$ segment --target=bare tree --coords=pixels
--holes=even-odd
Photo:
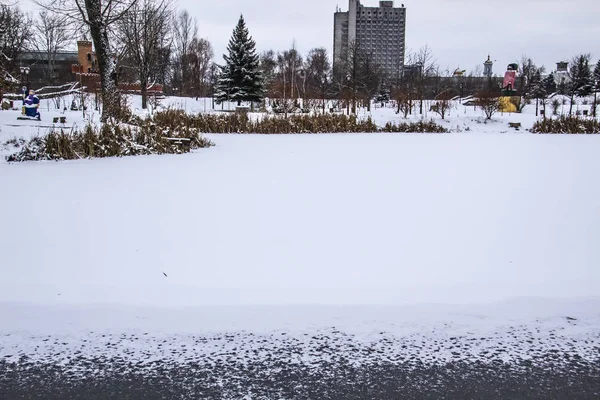
[[[436,62],[433,57],[432,49],[427,44],[411,57],[413,62],[419,69],[419,78],[416,86],[419,99],[419,113],[423,115],[423,105],[425,94],[425,84],[426,78],[434,75],[436,71]]]
[[[361,79],[360,86],[361,84],[361,90],[364,96],[367,106],[367,111],[371,112],[371,101],[377,94],[379,92],[383,75],[380,65],[375,62],[375,58],[373,53],[363,53],[361,59],[360,67],[361,71],[360,75]]]
[[[57,54],[67,48],[68,44],[72,42],[73,38],[70,21],[66,16],[45,10],[40,11],[37,19],[34,24],[34,31],[32,47],[35,48],[46,61],[45,68],[46,81],[51,84],[55,83],[54,78],[55,78],[54,71],[56,63]]]
[[[218,83],[219,73],[219,66],[214,62],[210,65],[208,73],[208,80],[209,96],[214,97],[216,89]]]
[[[283,62],[284,68],[281,72],[286,75],[284,80],[285,80],[289,89],[289,99],[296,100],[300,91],[298,86],[300,72],[303,65],[303,61],[302,57],[296,48],[295,42],[294,42],[291,49],[283,52],[280,56]]]
[[[407,58],[407,62],[398,78],[392,87],[391,92],[391,98],[396,102],[397,108],[396,113],[402,113],[406,119],[408,114],[412,114],[414,109],[415,101],[418,97],[418,87],[420,79],[420,67],[415,67],[414,60],[414,56],[411,52]]]
[[[0,47],[0,95],[2,92],[2,86],[7,83],[8,74],[6,70],[7,64],[12,60],[3,52],[5,51]],[[8,32],[8,29],[6,25],[7,15],[9,10],[4,3],[0,3],[0,43],[3,43],[5,37]]]
[[[158,83],[163,85],[165,91],[167,86],[171,83],[172,79],[171,69],[172,53],[172,46],[168,45],[159,50],[156,61],[156,65],[154,69],[154,78]]]
[[[277,70],[278,63],[276,57],[274,50],[269,50],[264,52],[260,56],[260,67],[259,67],[263,77],[267,94],[267,97],[273,97],[277,96],[276,92]]]
[[[344,65],[345,91],[348,97],[349,107],[351,104],[351,113],[356,115],[357,109],[357,101],[363,87],[364,87],[363,64],[364,53],[358,42],[353,42],[348,44],[348,58]]]
[[[192,18],[187,10],[181,10],[173,19],[173,26],[174,48],[173,54],[174,60],[173,64],[174,74],[174,80],[179,90],[179,95],[185,95],[185,88],[189,81],[190,65],[187,58],[189,55],[189,48],[193,40],[198,37],[198,30],[196,21]]]
[[[488,120],[491,120],[494,114],[496,114],[500,109],[499,94],[488,91],[483,91],[477,94],[477,104],[484,112]]]
[[[414,103],[413,96],[408,90],[395,89],[393,93],[393,97],[397,104],[397,113],[401,113],[406,119],[412,111],[414,107]]]
[[[292,102],[290,99],[290,88],[291,84],[290,81],[289,64],[288,66],[289,55],[285,53],[278,53],[276,58],[275,77],[275,85],[274,91],[278,100],[277,99],[276,111],[285,113],[286,118],[288,112],[292,111]]]
[[[210,84],[210,69],[213,63],[214,53],[211,43],[208,40],[200,38],[193,38],[190,44],[187,57],[190,67],[190,76],[193,90],[196,97],[203,97],[207,95]]]
[[[103,106],[101,120],[106,121],[121,115],[121,100],[117,84],[117,71],[116,58],[110,43],[110,32],[116,22],[120,20],[127,11],[135,4],[137,0],[33,0],[37,4],[49,11],[53,11],[61,14],[77,23],[82,23],[88,27],[94,46],[100,74],[102,99]]]
[[[533,62],[531,58],[526,55],[522,55],[521,60],[519,66],[518,74],[520,78],[520,83],[519,88],[523,95],[526,95],[528,87],[535,78],[536,73],[538,69],[536,65]]]
[[[520,82],[520,86],[522,101],[517,102],[515,98],[514,103],[519,113],[523,111],[526,105],[530,104],[531,99],[536,99],[536,117],[538,114],[538,104],[539,102],[536,97],[536,92],[542,79],[541,78],[545,71],[545,67],[543,66],[538,67],[531,59],[525,55],[523,55],[519,66]]]
[[[277,81],[276,85],[278,89],[277,91],[281,97],[283,111],[286,115],[292,108],[298,94],[298,89],[296,86],[299,80],[299,74],[303,63],[302,58],[296,49],[294,44],[291,49],[277,54]]]
[[[162,50],[168,45],[171,16],[171,8],[169,0],[140,0],[129,9],[118,22],[119,39],[124,46],[129,59],[133,61],[141,87],[142,103],[142,108],[147,109],[148,89],[151,79],[156,76],[157,66]]]
[[[432,105],[431,110],[438,114],[444,120],[446,115],[453,107],[452,97],[450,91],[444,91],[437,96],[436,101],[434,105]]]
[[[31,20],[28,15],[22,12],[18,7],[5,4],[0,5],[0,65],[8,72],[15,72],[15,61],[24,49],[28,47],[31,34]]]
[[[316,48],[311,50],[310,50],[307,57],[305,70],[307,71],[309,86],[309,91],[312,96],[317,97],[321,100],[323,113],[325,113],[326,107],[326,98],[330,90],[331,83],[331,79],[330,75],[331,71],[331,65],[326,48]]]
[[[536,65],[531,58],[526,55],[523,55],[519,65],[520,89],[524,95],[531,89],[535,83],[536,77],[537,74],[543,75],[545,72],[545,67]]]

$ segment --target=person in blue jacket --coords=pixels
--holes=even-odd
[[[40,100],[35,94],[34,90],[30,90],[29,95],[25,98],[23,102],[25,110],[25,114],[27,117],[36,118],[41,121],[41,115],[39,111]]]

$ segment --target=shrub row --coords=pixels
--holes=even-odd
[[[448,132],[445,128],[431,121],[425,122],[392,124],[388,123],[384,128],[380,129],[371,119],[361,120],[354,116],[348,116],[340,114],[298,115],[291,115],[286,118],[279,116],[266,116],[260,119],[254,120],[245,115],[235,114],[205,114],[191,115],[179,110],[166,110],[155,115],[156,122],[162,126],[174,127],[183,122],[183,124],[197,129],[201,132],[218,134],[225,133],[249,134],[247,133],[264,134],[352,133],[395,132],[428,132],[435,133]]]
[[[450,131],[440,125],[435,123],[432,119],[428,121],[421,121],[410,123],[404,123],[396,124],[388,122],[380,131],[395,133],[393,132],[412,133],[446,133]]]
[[[107,123],[99,127],[88,125],[81,131],[66,131],[62,129],[53,129],[46,136],[34,138],[23,144],[20,151],[7,157],[7,161],[54,160],[68,160],[92,157],[110,157],[148,154],[183,153],[197,148],[210,147],[212,143],[201,136],[202,133],[277,134],[401,132],[442,133],[448,131],[433,121],[395,124],[389,123],[380,129],[371,119],[360,120],[354,116],[329,114],[321,115],[294,115],[287,118],[266,116],[260,119],[252,120],[247,115],[233,114],[220,115],[210,114],[191,115],[179,110],[172,109],[156,113],[153,117],[144,120],[132,115],[127,116],[128,123]]]
[[[600,134],[600,124],[597,119],[583,118],[576,116],[563,116],[559,118],[550,118],[537,121],[533,126],[531,130],[532,133],[545,134]]]
[[[92,157],[108,157],[155,154],[175,154],[186,153],[193,149],[208,147],[214,145],[207,139],[202,137],[196,128],[185,128],[174,130],[162,127],[149,119],[138,126],[111,124],[105,124],[100,127],[89,125],[85,127],[83,131],[66,131],[62,129],[53,129],[45,136],[33,138],[24,144],[20,151],[7,157],[7,161],[69,160]]]

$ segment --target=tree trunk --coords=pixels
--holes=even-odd
[[[87,11],[91,36],[95,47],[101,79],[101,90],[103,106],[101,118],[102,123],[108,121],[110,117],[118,118],[120,113],[120,98],[118,88],[116,82],[116,71],[115,66],[109,54],[109,50],[108,30],[102,15],[101,8],[101,2],[98,0],[85,0],[85,6]]]
[[[546,108],[546,104],[547,100],[545,99],[542,103],[544,115],[544,119],[546,119],[546,115],[547,113]]]
[[[539,115],[539,99],[536,98],[536,117],[540,116]]]
[[[140,81],[141,90],[142,104],[142,109],[147,109],[148,97],[148,79],[144,77]]]
[[[597,108],[598,104],[597,103],[597,93],[595,89],[594,91],[594,97],[593,110],[593,117],[596,118]]]
[[[286,118],[287,120],[288,112],[287,107],[286,88],[286,76],[284,71],[283,76],[283,100],[282,104],[284,109],[284,118]]]
[[[572,116],[572,112],[573,106],[574,95],[571,95],[570,102],[569,116]]]

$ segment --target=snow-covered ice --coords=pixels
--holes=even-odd
[[[476,117],[450,119],[449,125],[469,126],[468,131],[439,135],[399,134],[291,135],[209,135],[216,147],[184,155],[12,164],[0,162],[0,359],[16,361],[26,354],[29,359],[68,364],[71,357],[113,356],[146,362],[156,360],[228,362],[232,354],[245,362],[264,360],[267,354],[284,354],[287,362],[310,363],[341,354],[358,363],[402,362],[416,358],[430,364],[464,360],[521,361],[557,352],[594,364],[600,348],[600,207],[600,136],[549,136],[510,132],[505,122],[520,118],[531,123],[536,118],[529,114],[501,117],[489,125]],[[0,138],[16,136],[14,129],[4,124]],[[376,118],[387,118],[382,110]]]
[[[0,209],[6,210],[0,242],[4,268],[0,289],[0,301],[34,301],[44,303],[113,303],[146,305],[327,304],[479,303],[525,296],[567,298],[598,295],[600,279],[599,218],[597,199],[600,194],[598,150],[600,136],[470,135],[377,135],[267,136],[213,136],[217,148],[186,155],[94,160],[56,163],[0,164],[1,186],[7,191],[0,201]]]

